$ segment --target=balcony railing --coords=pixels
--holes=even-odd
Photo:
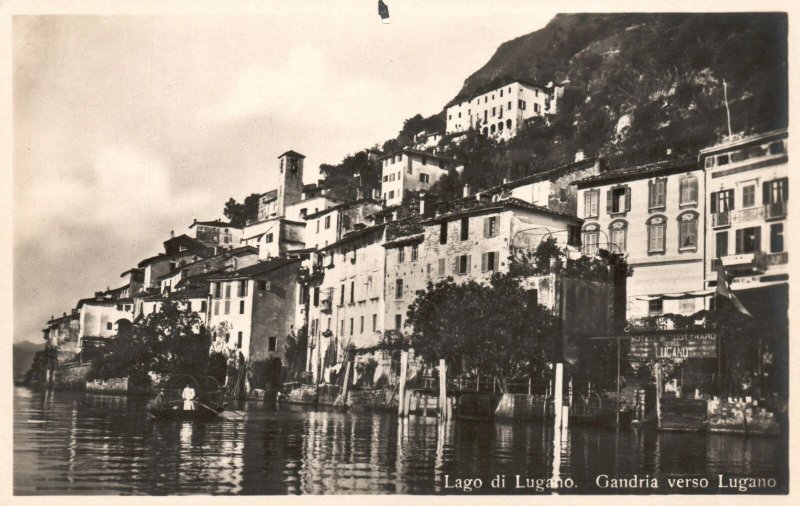
[[[730,214],[729,210],[724,212],[712,213],[712,227],[717,227],[730,226],[731,222],[730,218]]]
[[[785,218],[787,215],[787,207],[785,202],[776,202],[765,205],[766,219],[776,219]]]

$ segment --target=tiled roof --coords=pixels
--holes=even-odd
[[[652,163],[608,171],[582,179],[572,183],[580,187],[584,187],[615,182],[648,178],[657,175],[682,172],[700,169],[699,164],[696,158],[683,158],[679,159],[664,160]]]
[[[443,157],[427,152],[409,148],[403,148],[390,153],[386,154],[378,158],[381,160],[394,156],[401,153],[407,153],[414,154],[453,163],[458,164],[463,163],[455,159]]]
[[[206,258],[209,256],[208,253],[197,251],[187,251],[189,250],[177,252],[169,255],[162,253],[145,259],[139,262],[138,267],[144,267],[150,263],[157,261],[168,260],[185,256],[197,256],[200,258]]]
[[[288,150],[279,156],[278,158],[281,158],[285,156],[291,156],[301,158],[305,158],[305,156],[293,150]]]
[[[241,229],[242,227],[232,225],[230,222],[224,222],[220,220],[214,220],[212,221],[196,221],[192,223],[193,224],[188,227],[191,228],[197,225],[224,228],[230,228]]]
[[[343,210],[358,206],[358,205],[371,203],[377,205],[381,204],[378,201],[368,197],[356,200],[344,202],[340,204],[320,210],[316,212],[307,214],[305,218],[306,220],[319,217],[331,212]]]
[[[252,276],[260,275],[294,263],[299,263],[300,259],[280,258],[273,258],[273,259],[260,262],[254,265],[250,266],[234,271],[209,277],[210,280],[248,278]]]
[[[382,231],[386,224],[378,224],[380,225],[375,225],[351,232],[347,234],[339,240],[320,249],[320,251],[330,250],[343,244],[345,244],[353,240],[367,236],[372,233]]]
[[[532,204],[517,198],[510,198],[493,201],[477,201],[474,196],[464,198],[455,200],[447,203],[448,207],[448,211],[430,219],[423,221],[423,224],[427,224],[439,222],[450,219],[474,214],[497,211],[501,211],[510,208],[514,208],[534,211],[538,213],[567,218],[577,221],[581,221],[576,216],[571,214],[553,210],[543,206]]]
[[[554,168],[533,174],[502,184],[483,190],[479,192],[489,194],[505,189],[513,189],[528,184],[547,180],[572,170],[589,167],[602,160],[597,157],[590,157],[577,162],[572,162],[560,165]]]
[[[267,202],[272,200],[277,199],[277,189],[266,192],[260,196],[264,197]]]
[[[528,80],[509,78],[496,85],[491,87],[485,86],[480,88],[470,95],[468,96],[457,96],[445,105],[446,108],[458,103],[462,103],[474,99],[474,98],[500,89],[511,84],[518,83],[531,87],[542,89],[548,89],[548,87]]]
[[[386,223],[387,231],[386,236],[387,242],[393,241],[399,238],[403,238],[424,233],[424,228],[422,224],[423,217],[416,215],[408,218],[396,221]]]

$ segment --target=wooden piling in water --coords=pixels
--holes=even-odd
[[[398,393],[398,416],[402,417],[407,414],[406,404],[407,398],[406,385],[407,377],[408,355],[408,351],[401,351],[400,372],[400,379]]]
[[[447,405],[446,370],[446,364],[444,359],[440,359],[439,368],[439,414],[443,419],[447,419],[448,414]]]

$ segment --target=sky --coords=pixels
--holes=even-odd
[[[388,0],[391,24],[381,24],[375,1],[275,2],[263,15],[77,16],[16,16],[12,18],[12,137],[14,341],[41,341],[46,319],[71,310],[79,299],[122,284],[120,274],[147,257],[157,254],[172,230],[180,234],[194,220],[221,219],[225,200],[276,188],[277,156],[290,148],[306,155],[306,183],[315,182],[320,163],[335,163],[350,154],[395,136],[409,116],[435,114],[458,93],[465,79],[489,60],[499,44],[543,27],[556,13],[526,1],[502,3],[465,0],[454,2]]]

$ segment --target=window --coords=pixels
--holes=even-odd
[[[244,314],[245,312],[245,302],[243,299],[239,304],[239,312],[240,314]]]
[[[784,250],[783,227],[783,223],[775,223],[770,226],[770,253],[776,253],[783,252]]]
[[[111,322],[107,322],[107,330],[112,330],[113,328],[113,324]]]
[[[230,300],[225,300],[224,303],[224,314],[226,314],[226,315],[230,314]]]
[[[590,256],[596,255],[599,250],[599,226],[596,224],[590,224],[584,228],[582,241],[584,246],[583,251],[585,255]]]
[[[354,318],[350,318],[349,324],[349,334],[352,336],[354,333]]]
[[[242,347],[243,336],[243,332],[241,331],[239,331],[237,335],[237,348],[241,349]]]
[[[330,228],[331,221],[331,217],[330,216],[326,216],[324,222],[324,229],[327,230]]]
[[[219,315],[220,304],[219,301],[216,301],[214,305],[214,315]]]
[[[318,287],[314,287],[313,292],[313,303],[314,307],[318,307],[319,306],[320,296],[320,288]]]
[[[419,245],[415,244],[411,246],[411,260],[412,262],[418,260],[418,246]]]
[[[206,312],[207,310],[207,303],[204,299],[202,302],[201,300],[200,311],[201,312]]]
[[[238,295],[239,297],[243,297],[247,296],[247,291],[248,281],[246,280],[240,280],[238,286]]]
[[[511,110],[512,106],[512,101],[508,101],[507,108],[509,110]]]
[[[341,321],[340,319],[340,330],[339,334],[340,336],[344,336],[345,332],[345,322],[343,318]]]
[[[355,282],[353,281],[351,281],[350,290],[350,304],[353,304],[355,301],[355,289],[354,291],[355,286]]]
[[[402,263],[404,262],[405,254],[405,248],[406,247],[402,246],[398,248],[397,253],[397,259],[398,263]]]
[[[360,333],[363,334],[364,332],[364,315],[360,316]]]
[[[221,298],[221,283],[217,282],[215,283],[214,284],[214,297],[217,298]]]
[[[584,217],[599,217],[599,200],[600,190],[587,190],[584,194]]]
[[[484,237],[489,238],[494,237],[498,235],[498,216],[493,216],[484,219]]]
[[[710,209],[711,213],[723,213],[734,209],[734,189],[730,189],[711,193]]]
[[[441,277],[445,276],[446,260],[442,258],[438,260],[438,276]]]
[[[540,111],[540,104],[536,103],[534,103],[534,112],[539,113]]]
[[[770,144],[768,148],[769,148],[769,154],[771,155],[775,155],[783,153],[785,149],[784,150],[784,145],[783,141],[778,141]]]
[[[679,203],[680,205],[695,204],[697,203],[698,195],[698,179],[694,176],[685,176],[680,179],[680,192]]]
[[[277,349],[277,337],[273,336],[271,336],[270,338],[269,336],[268,347],[268,351],[276,351]]]
[[[460,237],[461,241],[464,241],[468,239],[469,233],[469,218],[466,218],[466,217],[461,219]]]
[[[742,229],[736,231],[736,254],[760,252],[760,243],[761,227],[750,227]]]
[[[611,253],[626,253],[627,225],[627,223],[623,221],[619,220],[610,224],[610,231]]]
[[[746,208],[751,207],[755,205],[755,184],[748,184],[742,188],[742,207]]]
[[[420,173],[419,177],[419,181],[423,183],[429,183],[429,176],[428,174]]]
[[[421,161],[422,165],[427,165],[427,159],[424,155],[422,158],[421,156]]]
[[[461,255],[456,257],[456,261],[455,270],[457,274],[462,275],[468,274],[470,270],[470,255]]]
[[[447,244],[447,222],[442,222],[440,225],[440,244]]]
[[[781,178],[770,181],[763,182],[764,205],[772,204],[780,202],[784,202],[788,201],[788,178]]]
[[[488,272],[497,270],[498,266],[499,252],[488,252],[482,254],[482,272]]]
[[[265,291],[268,289],[268,285],[266,280],[259,280],[259,288],[261,291]]]
[[[493,107],[492,110],[492,116],[495,116],[496,114],[496,107]]]
[[[400,300],[403,296],[403,280],[401,279],[397,279],[396,281],[395,294],[395,298]]]
[[[559,193],[559,198],[560,202],[566,202],[568,197],[566,188],[560,188]]]
[[[679,251],[696,251],[698,246],[697,235],[698,222],[697,215],[691,211],[679,216]]]
[[[651,218],[648,222],[648,253],[665,253],[665,243],[666,221],[664,217],[659,216]]]
[[[390,199],[393,199],[394,198],[394,194],[395,194],[394,190],[390,191],[389,192],[388,198]]]
[[[649,209],[663,209],[666,205],[666,185],[667,181],[666,178],[661,178],[649,181]]]
[[[384,175],[383,180],[383,182],[387,182],[389,181],[389,177],[388,175]]]
[[[519,101],[518,99],[518,107],[520,110],[524,110],[526,109],[526,105],[525,101],[520,99]]]
[[[607,190],[607,212],[611,214],[626,212],[630,210],[631,191],[629,187],[623,186],[614,188]]]
[[[231,294],[231,283],[229,282],[225,284],[225,298],[228,299],[230,298]]]
[[[402,326],[402,315],[400,314],[396,314],[395,317],[395,327],[397,330],[401,330]]]
[[[340,295],[340,301],[339,305],[342,306],[344,305],[345,297],[345,286],[346,285],[342,284],[340,290],[341,288]]]
[[[377,331],[377,314],[373,314],[372,317],[372,329],[373,331]]]
[[[272,243],[273,241],[273,233],[267,233],[265,239],[265,243]]]
[[[680,300],[680,313],[686,315],[690,315],[695,313],[695,298],[686,298]]]
[[[728,231],[723,231],[716,233],[716,258],[720,258],[728,255]]]
[[[511,129],[513,124],[511,119],[507,119],[506,121],[506,125],[508,129]]]
[[[660,298],[656,298],[649,301],[648,306],[648,311],[649,315],[659,315],[663,314],[663,300]]]

